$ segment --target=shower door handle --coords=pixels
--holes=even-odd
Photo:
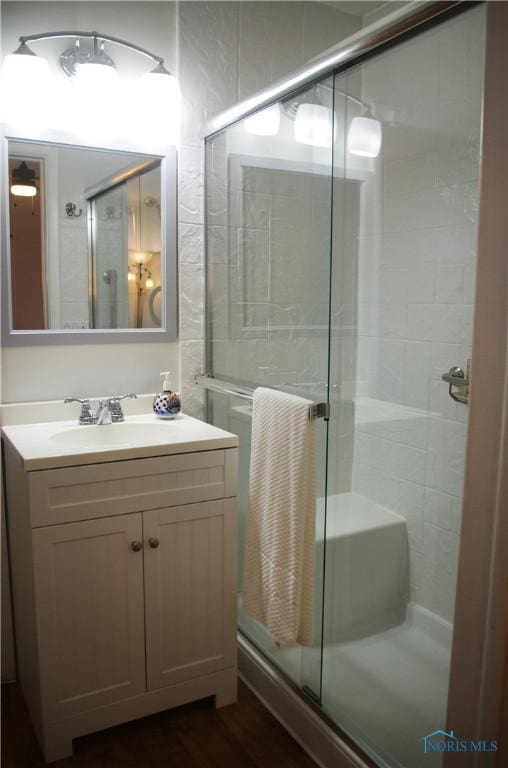
[[[441,379],[449,384],[449,394],[451,398],[457,402],[468,405],[469,401],[470,375],[470,362],[468,359],[467,368],[467,374],[464,370],[457,366],[452,366],[447,373],[443,373]]]

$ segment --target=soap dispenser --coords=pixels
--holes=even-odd
[[[153,403],[153,411],[157,417],[165,419],[171,419],[176,417],[181,410],[181,403],[179,393],[171,391],[170,372],[168,371],[160,374],[164,378],[163,383],[163,391],[158,393],[155,397]]]

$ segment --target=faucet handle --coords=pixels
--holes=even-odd
[[[81,410],[79,420],[79,425],[86,425],[95,423],[95,418],[92,412],[89,399],[82,399],[73,397],[65,398],[64,403],[67,404],[73,402],[77,402],[81,404]]]
[[[111,419],[113,423],[123,422],[125,420],[121,404],[121,400],[128,398],[137,398],[138,395],[131,393],[120,396],[113,396],[108,399],[108,403],[111,416]]]
[[[111,417],[113,423],[123,422],[125,419],[122,408],[121,403],[122,400],[128,398],[136,399],[138,395],[131,393],[119,396],[114,396],[109,399],[109,406]]]

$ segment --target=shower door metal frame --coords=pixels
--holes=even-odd
[[[99,328],[98,323],[98,294],[99,272],[103,281],[108,282],[105,278],[107,272],[115,272],[114,285],[112,280],[110,286],[109,296],[110,312],[110,326],[107,330],[118,330],[117,323],[118,308],[117,304],[118,298],[117,291],[118,275],[116,269],[98,270],[96,253],[97,247],[98,227],[97,200],[110,191],[120,186],[125,182],[120,181],[109,188],[105,188],[89,196],[87,190],[86,205],[87,229],[88,282],[89,322],[90,328],[95,329]]]

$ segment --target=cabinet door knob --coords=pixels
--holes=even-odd
[[[159,539],[155,537],[150,537],[148,540],[149,546],[153,549],[157,548],[159,545]]]
[[[135,552],[139,552],[142,548],[142,543],[139,541],[132,541],[130,545],[131,549]]]

